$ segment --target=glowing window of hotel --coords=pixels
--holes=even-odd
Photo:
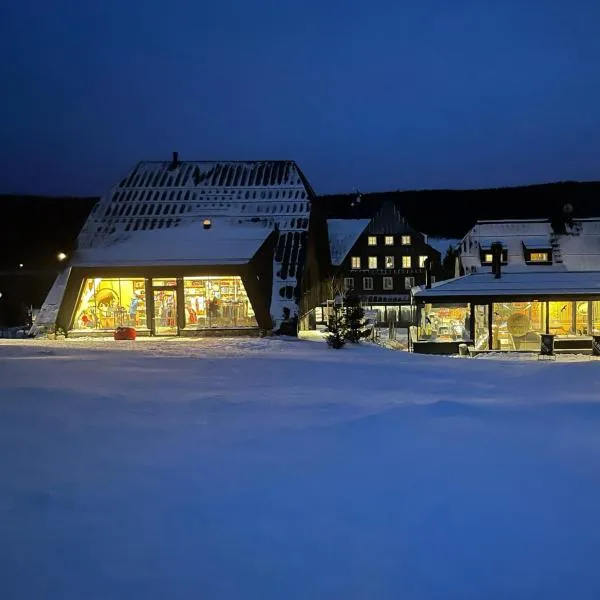
[[[116,279],[90,278],[84,280],[75,315],[73,325],[73,329],[90,329],[113,330],[117,327],[124,326],[143,328],[147,327],[146,314],[146,305],[145,282],[144,278],[128,279]]]
[[[253,327],[257,325],[255,314],[240,276],[199,276],[184,278],[184,303],[186,328],[195,329],[200,329],[212,327]]]

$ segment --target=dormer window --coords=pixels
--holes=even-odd
[[[548,252],[531,252],[529,258],[530,262],[548,262],[549,259]]]
[[[480,258],[482,266],[491,266],[493,261],[493,255],[491,247],[491,242],[485,244],[480,244]],[[506,265],[508,262],[508,253],[507,249],[503,247],[501,255],[501,264]]]
[[[545,264],[549,265],[552,264],[552,249],[549,241],[534,238],[532,239],[527,239],[523,240],[523,249],[524,259],[527,264]]]

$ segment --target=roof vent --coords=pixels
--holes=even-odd
[[[203,228],[206,230],[211,229],[212,225],[212,223],[211,219],[207,219],[209,218],[203,220]]]

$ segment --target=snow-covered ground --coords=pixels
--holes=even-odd
[[[318,599],[355,598],[431,599],[600,598],[600,363],[586,358],[569,362],[478,360],[413,355],[369,345],[331,350],[322,342],[279,339],[123,341],[0,341],[0,596],[1,600],[192,599]]]

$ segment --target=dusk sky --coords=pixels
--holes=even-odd
[[[339,0],[226,0],[178,2],[103,0],[95,3],[58,0],[8,0],[0,4],[0,75],[3,82],[0,125],[0,192],[101,195],[138,161],[168,159],[175,149],[183,160],[240,159],[295,159],[318,193],[447,187],[462,188],[532,183],[571,179],[600,179],[600,2],[596,0],[470,0],[371,1]]]

